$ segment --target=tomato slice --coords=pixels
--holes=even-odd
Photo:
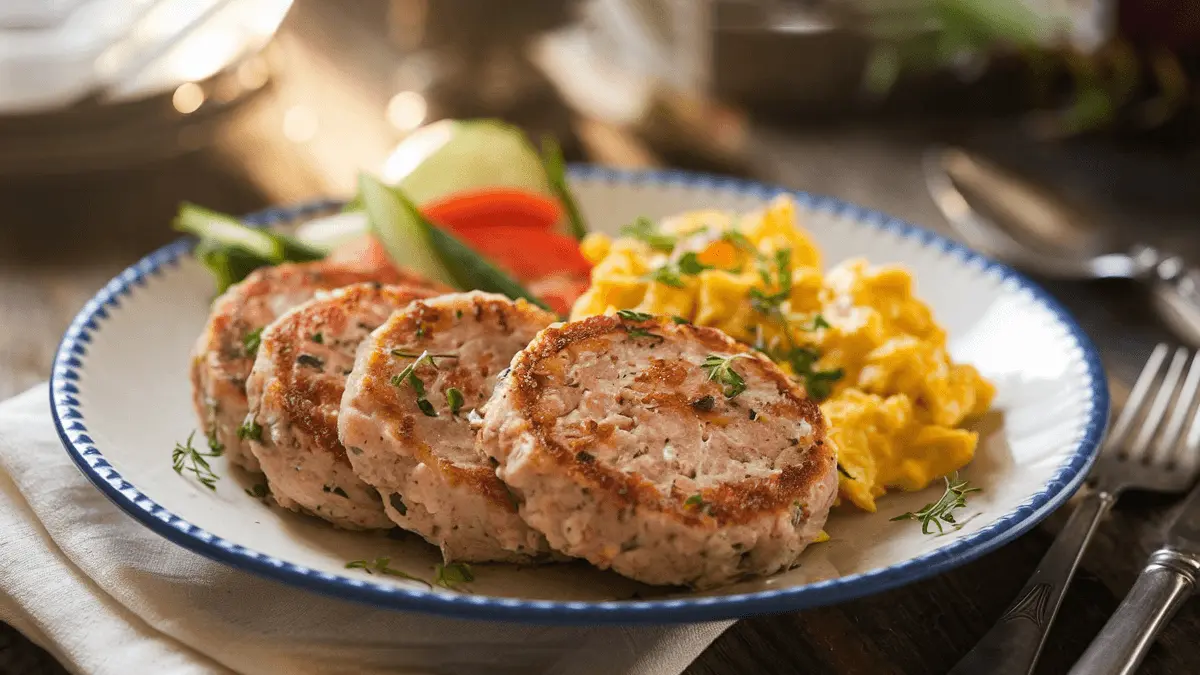
[[[457,232],[475,228],[489,228],[495,226],[528,226],[553,232],[563,217],[563,209],[557,201],[550,197],[514,188],[488,188],[480,190],[457,193],[449,197],[422,206],[421,211],[431,221]]]
[[[579,252],[578,243],[570,237],[530,226],[494,225],[486,228],[447,228],[473,249],[515,276],[518,280],[527,281],[558,274],[588,276],[592,265]]]

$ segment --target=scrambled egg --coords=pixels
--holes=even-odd
[[[626,309],[671,316],[716,328],[767,353],[804,385],[810,397],[818,399],[829,424],[829,437],[839,450],[840,495],[865,511],[875,511],[875,500],[891,488],[916,491],[972,461],[978,434],[961,426],[988,410],[995,390],[972,366],[952,363],[947,352],[945,331],[933,319],[930,309],[913,294],[913,276],[899,265],[874,267],[860,259],[847,260],[823,274],[820,250],[797,222],[794,201],[783,195],[763,210],[742,215],[718,211],[688,212],[656,224],[643,220],[625,229],[618,239],[593,232],[581,244],[582,253],[594,264],[590,288],[573,304],[572,319]]]

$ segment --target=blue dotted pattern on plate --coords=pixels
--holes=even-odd
[[[1054,298],[1014,270],[934,233],[875,211],[837,200],[738,179],[674,171],[629,172],[588,165],[571,166],[571,177],[581,181],[718,191],[764,199],[787,192],[808,209],[831,212],[933,247],[976,269],[987,270],[1022,289],[1050,311],[1073,340],[1085,364],[1091,387],[1087,426],[1077,446],[1042,491],[990,526],[927,554],[889,567],[801,586],[741,594],[640,601],[569,602],[507,598],[408,589],[317,571],[260,553],[197,528],[163,508],[122,478],[91,439],[78,397],[80,373],[92,336],[133,290],[174,267],[192,250],[192,241],[180,240],[154,252],[119,274],[85,305],[64,335],[57,353],[50,383],[51,406],[60,438],[77,465],[114,503],[155,532],[188,549],[239,568],[322,593],[394,609],[429,612],[476,619],[563,623],[662,623],[719,620],[832,604],[880,592],[941,573],[985,554],[1015,539],[1067,500],[1081,484],[1095,457],[1108,420],[1109,394],[1099,355],[1087,336]],[[245,217],[245,222],[260,226],[290,222],[334,211],[341,203],[327,200],[286,208],[272,208]]]

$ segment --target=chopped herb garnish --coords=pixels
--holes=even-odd
[[[688,497],[684,502],[684,506],[688,508],[698,508],[704,505],[705,501],[700,493],[698,493]]]
[[[463,310],[458,308],[455,312],[456,319],[461,319],[463,316]]]
[[[721,240],[730,243],[736,248],[744,252],[754,255],[758,254],[757,248],[745,235],[738,231],[734,230],[729,230],[721,234]]]
[[[681,316],[673,315],[672,320],[675,324],[684,325],[692,323],[687,319]]]
[[[438,417],[432,404],[426,397],[424,382],[416,374],[415,370],[423,364],[427,364],[436,370],[437,366],[434,356],[425,351],[415,357],[415,361],[391,379],[391,384],[397,387],[408,385],[417,395],[417,404],[422,413],[430,417]],[[410,357],[408,353],[393,351],[394,355]]]
[[[402,500],[402,496],[397,493],[392,493],[389,497],[389,504],[402,516],[406,515],[408,510],[406,505]]]
[[[301,354],[296,358],[297,363],[304,366],[310,367],[317,370],[323,370],[324,366],[323,360],[313,355],[307,354]]]
[[[324,344],[324,339],[322,332],[317,332],[310,337],[311,341],[317,344]]]
[[[268,485],[261,483],[257,483],[244,491],[247,495],[257,499],[265,499],[270,493]]]
[[[580,451],[576,453],[576,460],[583,463],[591,463],[595,461],[595,456],[585,451]]]
[[[684,253],[677,261],[666,263],[647,274],[644,278],[662,284],[678,288],[684,287],[683,276],[694,276],[705,270],[714,268],[710,265],[702,264],[694,252]]]
[[[808,327],[801,328],[801,329],[809,332],[824,328],[826,329],[832,327],[825,319],[822,314],[816,314],[813,319],[812,324]]]
[[[449,564],[437,564],[435,568],[435,583],[446,588],[453,588],[458,584],[473,582],[475,578],[469,565],[465,563],[451,563]]]
[[[641,322],[652,320],[655,317],[651,314],[642,312],[638,312],[633,310],[623,309],[616,312],[617,316],[625,320]]]
[[[432,359],[442,358],[451,359],[456,359],[459,357],[455,354],[443,353],[430,353],[426,352],[416,353],[397,349],[393,349],[390,353],[394,356],[405,358],[418,358],[424,355],[428,355]]]
[[[420,324],[416,329],[415,333],[415,337],[418,339],[424,338],[427,334],[427,329],[424,324]]]
[[[263,428],[251,417],[249,416],[238,429],[237,434],[239,439],[261,441]]]
[[[944,532],[943,522],[948,523],[955,530],[961,527],[954,517],[951,511],[966,506],[966,494],[980,491],[980,488],[969,487],[969,480],[960,480],[956,472],[952,480],[949,476],[944,477],[946,488],[944,493],[939,500],[926,505],[917,512],[907,512],[891,519],[891,521],[916,520],[922,523],[922,534],[931,534],[934,525],[940,534]]]
[[[714,410],[715,399],[712,395],[707,395],[691,403],[691,406],[696,410],[703,412],[708,412]]]
[[[853,475],[851,475],[839,462],[837,465],[837,469],[840,474],[851,480],[856,480]]]
[[[243,345],[246,355],[252,357],[256,355],[261,343],[261,336],[263,329],[261,327],[246,334],[243,338]]]
[[[801,375],[805,383],[806,391],[811,398],[819,402],[825,400],[830,394],[832,389],[832,385],[843,377],[844,373],[843,369],[839,368],[834,370],[824,371],[810,371]]]
[[[457,415],[464,403],[464,397],[461,391],[457,388],[451,387],[446,390],[446,397],[449,408],[452,415]]]
[[[676,237],[662,233],[653,221],[643,216],[636,219],[632,224],[622,227],[619,233],[623,236],[629,236],[644,242],[653,249],[665,252],[672,252],[677,242]]]
[[[734,398],[745,390],[746,385],[743,377],[733,369],[732,364],[738,358],[750,358],[749,354],[741,353],[726,357],[710,354],[701,366],[708,374],[708,379],[721,385],[726,398]]]
[[[345,565],[346,569],[361,569],[370,574],[378,573],[384,575],[399,577],[419,582],[427,586],[431,586],[428,582],[399,570],[389,567],[390,561],[390,557],[380,557],[370,561],[363,560],[350,561]]]
[[[176,473],[181,475],[185,470],[193,473],[199,482],[209,489],[215,491],[215,482],[220,479],[213,471],[208,463],[207,458],[219,457],[223,454],[223,450],[213,450],[207,453],[200,451],[193,447],[194,431],[189,436],[185,444],[176,443],[172,454],[173,468]]]
[[[653,340],[657,343],[666,340],[663,336],[649,331],[649,330],[641,328],[627,328],[627,334],[632,338],[649,338]]]
[[[220,456],[224,453],[225,447],[217,438],[215,425],[207,435],[206,433],[207,444],[211,452],[216,454],[212,456]]]

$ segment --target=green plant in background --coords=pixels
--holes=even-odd
[[[1064,104],[1034,114],[1035,129],[1044,135],[1064,136],[1107,127],[1124,118],[1141,127],[1156,127],[1169,121],[1189,102],[1190,78],[1177,53],[1181,48],[1195,47],[1200,40],[1200,22],[1188,21],[1186,3],[1180,8],[1135,1],[1117,3],[1112,34],[1089,50],[1075,45],[1066,36],[1071,27],[1069,18],[1038,12],[1030,0],[848,0],[837,13],[869,31],[878,40],[863,75],[864,92],[879,97],[889,93],[903,73],[954,67],[967,74],[983,72],[989,59],[997,55],[1016,55],[1025,63],[1040,101],[1054,101],[1054,85],[1064,74],[1069,82]]]

